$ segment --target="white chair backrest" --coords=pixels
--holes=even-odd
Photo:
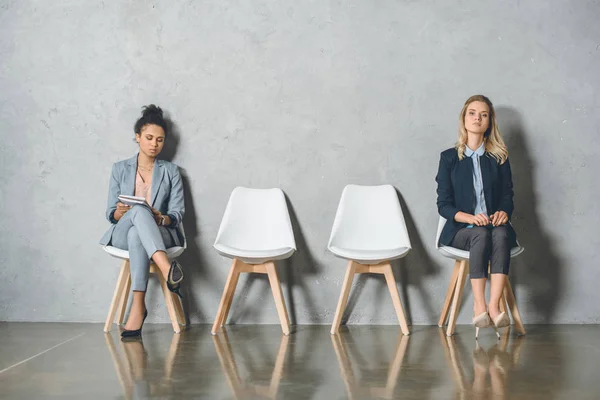
[[[185,234],[183,223],[181,222],[178,226],[178,228],[180,232],[183,237],[184,240],[182,248],[187,249],[187,238]]]
[[[438,224],[438,227],[436,237],[435,245],[438,250],[440,248],[439,241],[441,234],[446,222],[446,220],[444,217],[440,216]]]
[[[402,247],[412,248],[397,193],[391,185],[371,186],[347,185],[343,190],[333,225],[328,246],[367,250],[375,250]]]
[[[232,192],[228,203],[214,245],[222,244],[245,250],[261,250],[285,248],[287,247],[296,249],[292,226],[284,194],[281,189],[276,188],[270,189],[254,189],[242,187],[236,187]]]

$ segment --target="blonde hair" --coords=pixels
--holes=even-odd
[[[496,114],[492,102],[485,95],[473,95],[467,99],[461,111],[459,119],[459,125],[458,140],[455,147],[457,149],[459,160],[464,159],[467,140],[468,136],[464,121],[467,110],[469,105],[476,101],[485,102],[488,106],[490,119],[489,126],[484,135],[484,145],[485,151],[491,154],[496,159],[499,164],[503,164],[508,158],[508,150],[501,136],[496,119]]]

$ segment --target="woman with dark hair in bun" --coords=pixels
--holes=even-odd
[[[167,248],[182,245],[183,240],[178,229],[184,214],[184,197],[182,181],[178,168],[175,164],[158,159],[168,134],[168,127],[161,109],[153,104],[143,108],[142,115],[134,125],[135,139],[139,146],[139,152],[132,158],[118,162],[113,165],[110,182],[106,217],[112,224],[99,243],[112,246],[129,251],[133,299],[129,317],[122,333],[122,337],[136,337],[141,335],[142,326],[147,315],[145,304],[145,294],[149,275],[150,259],[157,265],[164,277],[170,290],[181,296],[179,289],[184,274],[178,261],[169,261],[166,252]],[[119,195],[143,197],[151,208],[142,205],[129,206],[119,201]]]

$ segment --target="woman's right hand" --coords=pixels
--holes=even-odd
[[[471,218],[470,224],[472,225],[481,226],[486,226],[490,224],[491,222],[488,216],[482,213],[479,214],[475,215],[474,214]]]
[[[482,213],[474,215],[459,211],[454,218],[457,222],[465,223],[470,225],[481,226],[488,226],[491,222],[488,216]]]
[[[113,218],[118,221],[119,220],[123,217],[123,216],[131,207],[123,203],[119,202],[118,201],[117,205]]]

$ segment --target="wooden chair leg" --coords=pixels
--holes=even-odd
[[[277,273],[276,267],[274,262],[269,262],[265,264],[270,284],[273,294],[275,302],[276,307],[284,335],[289,335],[290,331],[290,326],[289,319],[283,296],[279,279]]]
[[[118,311],[117,325],[119,326],[123,324],[126,311],[128,303],[129,295],[131,287],[131,275],[130,272],[127,276],[126,285],[125,283],[124,289],[122,293]]]
[[[334,319],[330,333],[335,334],[339,332],[339,329],[350,291],[356,268],[356,263],[349,260],[346,273],[343,284]]]
[[[241,273],[239,269],[243,262],[234,258],[232,265],[232,268],[235,268],[237,273],[234,274],[230,289],[227,296],[225,306],[220,325],[221,327],[225,325],[232,305],[235,292]]]
[[[211,334],[216,335],[220,330],[224,322],[224,315],[227,308],[227,303],[233,295],[239,276],[239,271],[237,267],[237,260],[234,259],[228,275],[227,279],[220,302],[216,317],[213,326],[211,330]]]
[[[459,272],[454,293],[450,317],[446,334],[448,336],[452,336],[455,330],[456,320],[458,316],[461,300],[468,271],[467,270],[467,261],[461,261],[460,264]]]
[[[126,278],[129,274],[129,260],[125,260],[122,265],[117,281],[115,289],[104,328],[104,332],[109,332],[112,326],[119,303],[124,287],[126,283]]]
[[[453,294],[456,287],[456,281],[457,281],[460,268],[460,261],[456,260],[454,267],[448,288],[440,317],[438,324],[439,327],[443,327],[447,320]]]
[[[178,323],[182,326],[186,326],[186,321],[181,299],[175,293],[171,293],[175,307],[177,318]]]
[[[517,305],[516,306],[516,301],[512,287],[508,279],[507,280],[504,289],[504,296],[506,297],[506,301],[511,314],[513,318],[514,324],[516,329],[521,335],[525,335],[526,333]]]
[[[388,287],[392,300],[398,319],[400,324],[401,330],[404,335],[408,335],[410,334],[398,290],[394,276],[391,267],[389,263],[382,268]]]
[[[172,295],[173,294],[168,288],[167,283],[160,271],[157,271],[156,275],[158,279],[164,295],[165,301],[174,332],[179,333],[181,332],[181,328],[178,322],[177,313],[176,313],[174,301]]]

